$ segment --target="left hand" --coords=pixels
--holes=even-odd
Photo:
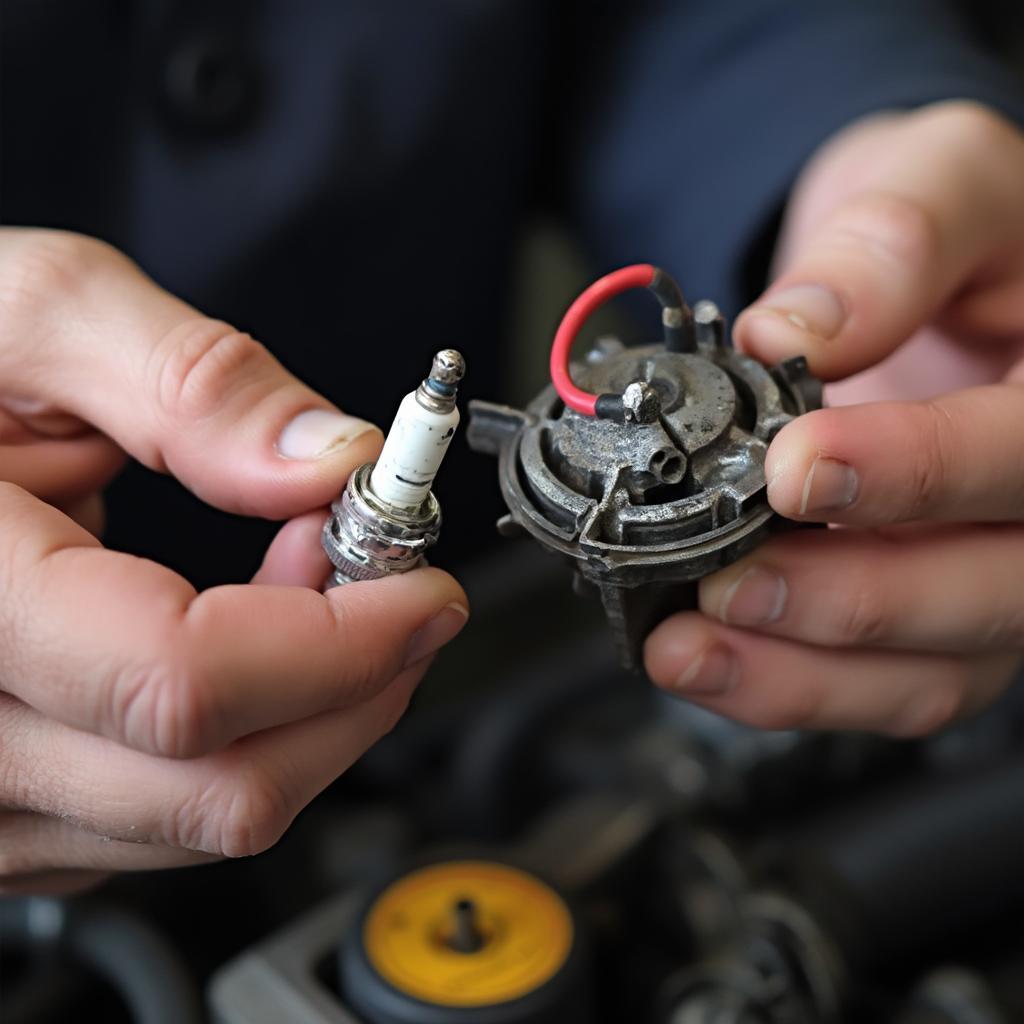
[[[720,713],[761,727],[863,729],[902,736],[924,735],[991,702],[1012,680],[1024,651],[1024,133],[1001,117],[973,103],[949,101],[909,113],[877,116],[847,128],[827,144],[806,168],[792,196],[778,253],[779,277],[735,325],[736,345],[769,364],[797,353],[807,355],[812,372],[828,381],[850,378],[828,390],[831,402],[874,402],[813,412],[784,427],[768,450],[768,499],[777,512],[792,519],[840,524],[842,528],[777,535],[745,559],[701,581],[699,613],[682,613],[661,624],[646,642],[646,665],[654,682]]]

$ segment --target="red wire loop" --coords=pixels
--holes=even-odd
[[[569,368],[571,350],[578,334],[586,320],[601,306],[614,297],[630,289],[651,286],[657,269],[651,264],[637,264],[624,267],[600,278],[583,291],[568,308],[555,334],[550,355],[551,378],[558,395],[567,406],[584,415],[594,415],[598,396],[578,388],[571,379]]]

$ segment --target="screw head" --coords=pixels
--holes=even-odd
[[[625,418],[626,422],[645,424],[655,422],[659,418],[661,410],[660,400],[656,391],[650,384],[642,381],[634,381],[625,388],[622,397]]]

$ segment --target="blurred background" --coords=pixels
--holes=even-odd
[[[1019,686],[985,715],[924,741],[892,742],[866,736],[755,732],[670,699],[619,670],[600,606],[575,597],[566,568],[525,541],[499,543],[493,528],[501,509],[494,463],[457,443],[436,488],[447,518],[435,563],[457,569],[473,604],[471,626],[438,661],[401,726],[306,810],[276,849],[250,861],[116,879],[83,898],[0,901],[0,1015],[6,1024],[94,1019],[115,1022],[482,1024],[540,1022],[1009,1024],[1024,1020],[1024,693]],[[452,0],[442,4],[4,1],[0,23],[0,219],[70,228],[112,240],[170,290],[258,335],[297,373],[352,412],[384,423],[440,346],[467,352],[466,396],[524,404],[546,383],[551,332],[568,303],[598,272],[642,258],[670,267],[691,299],[712,298],[731,316],[763,286],[788,186],[808,153],[855,115],[967,92],[1017,103],[1024,84],[1024,9],[1018,4],[905,4],[842,3],[602,4]],[[535,927],[530,956],[550,955],[556,967],[523,976],[508,998],[457,1006],[368,970],[367,925],[379,893],[426,864],[510,864],[541,886],[523,889],[521,927]],[[248,578],[275,527],[207,510],[173,482],[133,465],[110,489],[108,544],[169,563],[200,585]],[[625,301],[595,318],[588,331],[642,343],[657,336],[652,310]],[[559,953],[546,892],[572,923]],[[437,899],[462,896],[458,868]],[[783,139],[773,119],[780,110],[795,129]]]

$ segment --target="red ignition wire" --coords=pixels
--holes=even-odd
[[[603,304],[625,291],[635,288],[651,287],[658,269],[649,264],[635,264],[612,272],[597,280],[583,291],[568,308],[555,334],[550,357],[551,378],[558,395],[567,406],[584,415],[595,416],[598,395],[583,391],[573,383],[569,371],[570,353],[577,336],[585,321]]]

